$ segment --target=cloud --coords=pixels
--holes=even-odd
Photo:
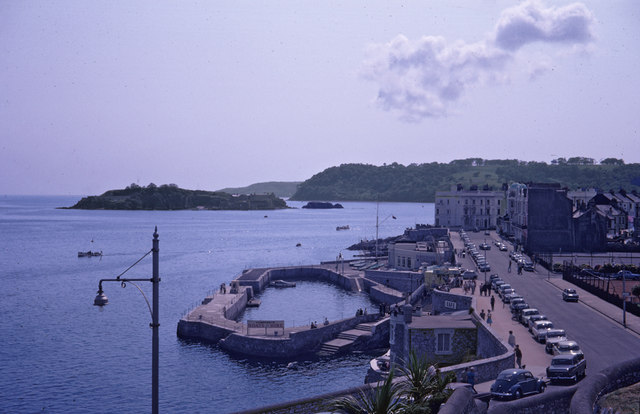
[[[384,110],[398,113],[400,119],[410,122],[417,122],[425,118],[447,116],[457,101],[461,100],[468,89],[478,84],[499,81],[508,77],[508,64],[515,60],[517,51],[529,43],[541,42],[574,46],[591,42],[593,38],[592,27],[594,19],[588,9],[578,2],[561,8],[546,8],[538,1],[530,1],[503,11],[490,37],[475,43],[457,42],[449,45],[442,36],[425,36],[413,41],[402,35],[397,36],[389,42],[370,46],[362,70],[363,77],[378,84],[377,104]],[[546,60],[534,68],[529,67],[530,78],[535,79],[552,67],[552,63]]]
[[[488,47],[484,43],[467,44],[460,42],[449,46],[443,37],[426,36],[413,43],[403,35],[399,35],[390,42],[372,47],[369,51],[370,59],[364,64],[363,75],[368,79],[376,82],[380,85],[377,100],[384,110],[400,110],[402,119],[408,121],[417,121],[426,117],[437,117],[446,115],[449,104],[460,99],[468,86],[484,80],[493,79],[495,74],[501,74],[510,55],[496,48]]]
[[[592,27],[595,19],[590,11],[581,3],[575,3],[559,8],[554,7],[546,8],[538,1],[529,1],[503,11],[495,28],[495,44],[504,49],[514,51],[530,43],[539,42],[574,44],[584,44],[590,42],[593,38]]]

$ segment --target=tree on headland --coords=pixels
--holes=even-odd
[[[601,165],[624,165],[625,163],[623,159],[611,158],[606,158],[601,161],[600,162]]]

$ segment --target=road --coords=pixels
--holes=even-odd
[[[485,241],[493,246],[490,251],[486,251],[487,260],[493,270],[486,275],[496,274],[512,285],[515,290],[524,297],[531,307],[537,308],[553,322],[555,327],[565,329],[569,339],[577,341],[583,350],[588,365],[587,373],[595,373],[614,364],[636,357],[640,348],[640,337],[604,315],[581,303],[567,303],[562,300],[561,290],[552,284],[547,279],[560,277],[559,275],[549,274],[546,269],[540,267],[534,272],[523,271],[522,275],[517,275],[517,268],[514,262],[511,274],[507,272],[509,261],[508,251],[499,251],[492,242],[499,237],[492,231],[490,237],[480,233],[468,232],[470,239],[478,245]],[[463,266],[477,270],[469,255],[465,259],[461,259]],[[457,234],[452,232],[452,238],[461,243]],[[484,281],[484,274],[479,272],[479,281]],[[510,250],[514,247],[507,243]]]

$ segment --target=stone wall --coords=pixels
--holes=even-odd
[[[442,313],[448,313],[468,309],[471,307],[472,297],[450,293],[434,289],[432,295],[432,313],[436,315]],[[455,308],[450,307],[455,305]]]
[[[353,291],[359,291],[358,284],[354,277],[345,276],[328,269],[319,267],[286,267],[287,268],[259,269],[254,269],[243,273],[234,280],[241,286],[251,286],[254,292],[260,292],[266,288],[271,281],[276,280],[310,280],[317,281],[317,280],[329,282],[341,287],[346,290]]]
[[[365,270],[365,278],[376,282],[382,285],[387,286],[399,291],[406,293],[410,293],[416,290],[420,285],[424,283],[424,276],[421,272],[399,271]]]
[[[230,334],[219,342],[221,348],[231,352],[260,357],[289,358],[313,352],[319,349],[323,343],[334,338],[342,331],[354,328],[358,324],[377,320],[378,314],[368,314],[333,322],[326,326],[322,325],[315,329],[304,329],[298,332],[293,332],[287,337],[276,337],[250,336],[234,333]],[[383,335],[383,331],[379,331],[378,335]]]
[[[182,319],[178,322],[177,331],[177,336],[186,339],[201,340],[212,343],[215,343],[228,336],[235,331],[223,327],[210,324],[203,321],[191,321]]]
[[[411,349],[415,349],[422,350],[429,364],[435,364],[444,365],[457,364],[464,360],[468,355],[468,350],[477,348],[477,338],[476,329],[452,329],[453,333],[451,337],[451,354],[443,354],[437,355],[432,351],[437,349],[437,344],[436,329],[409,329],[409,340]]]
[[[393,305],[400,302],[404,300],[403,295],[399,292],[390,290],[373,283],[367,283],[365,278],[365,285],[369,285],[368,291],[370,299],[378,303],[382,303],[386,304]]]
[[[607,368],[599,373],[594,375],[589,375],[582,381],[571,402],[571,414],[598,412],[600,408],[598,402],[601,397],[606,394],[627,386],[640,382],[640,358],[636,358],[615,365]]]
[[[564,414],[569,412],[572,397],[576,391],[576,387],[561,388],[559,387],[552,390],[547,389],[544,393],[531,396],[518,400],[506,402],[501,404],[495,404],[490,407],[487,413],[490,414],[537,414],[541,413],[550,414]],[[584,414],[591,413],[591,411],[580,413]]]

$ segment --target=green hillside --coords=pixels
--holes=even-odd
[[[568,160],[560,159],[551,164],[513,160],[485,160],[478,158],[459,160],[446,163],[411,164],[407,166],[395,163],[389,165],[377,166],[365,164],[345,164],[327,169],[300,184],[291,200],[384,201],[413,202],[435,202],[435,192],[439,190],[449,190],[453,185],[460,184],[467,188],[474,184],[481,188],[487,186],[499,190],[504,183],[521,182],[556,182],[570,189],[592,187],[604,190],[617,189],[640,190],[640,164],[626,164],[621,160],[596,164],[589,158],[576,157]]]
[[[261,183],[256,183],[245,187],[231,188],[226,188],[218,190],[219,191],[232,194],[268,194],[273,193],[278,197],[287,198],[292,196],[296,192],[298,185],[302,182],[265,182]]]

